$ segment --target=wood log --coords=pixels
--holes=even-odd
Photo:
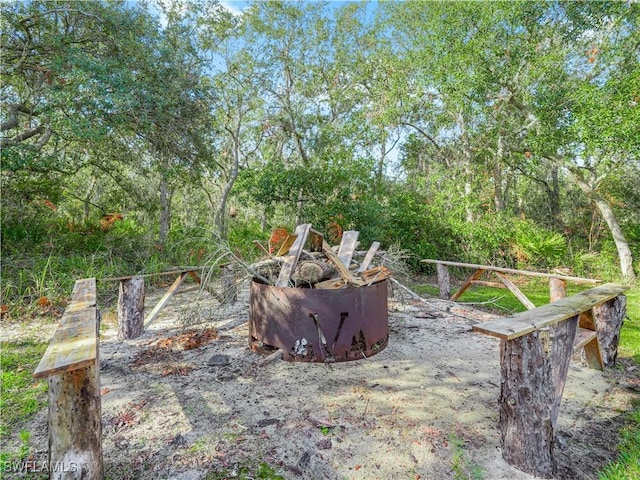
[[[546,353],[538,331],[510,340],[500,340],[502,384],[499,401],[500,405],[499,427],[501,434],[501,445],[503,458],[510,464],[527,473],[544,478],[553,478],[553,433],[552,410],[554,398],[554,389],[552,377],[551,355]]]
[[[604,303],[593,308],[593,312],[596,322],[596,331],[601,354],[604,366],[611,367],[615,365],[618,352],[618,347],[620,336],[620,331],[626,315],[626,308],[627,300],[626,296],[622,294]]]
[[[552,422],[554,429],[556,425],[571,358],[578,325],[578,316],[577,316],[549,327],[553,339],[552,352],[552,374],[554,385],[554,403],[552,409]],[[554,302],[566,297],[566,280],[555,278],[550,278],[549,282],[550,290],[550,302]]]
[[[325,262],[313,260],[299,262],[293,275],[292,279],[296,287],[305,286],[311,286],[323,281],[328,280],[337,275],[337,271],[333,265]]]
[[[576,316],[550,327],[552,334],[551,360],[552,364],[552,376],[554,387],[554,400],[552,408],[552,422],[554,429],[556,425],[563,393],[570,364],[572,356],[574,343],[578,326],[578,316]]]
[[[451,296],[450,281],[450,277],[448,267],[438,262],[437,266],[437,278],[439,289],[439,298],[444,300],[448,300]]]
[[[71,371],[58,375],[53,375],[48,378],[48,393],[49,415],[48,419],[49,437],[49,479],[63,480],[80,478],[90,480],[103,480],[104,474],[102,448],[101,400],[99,372],[99,362],[97,358],[95,365]],[[99,329],[99,312],[96,324]]]
[[[138,338],[144,331],[144,312],[145,292],[144,279],[140,277],[135,277],[130,279],[120,281],[119,289],[118,308],[118,340]]]
[[[566,297],[566,280],[561,279],[556,277],[552,277],[549,281],[550,293],[550,301],[551,303]]]

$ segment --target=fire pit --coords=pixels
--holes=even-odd
[[[249,318],[250,340],[252,348],[271,347],[282,349],[284,360],[312,362],[337,362],[363,359],[378,353],[386,347],[388,342],[387,280],[357,288],[319,289],[280,287],[262,284],[254,280],[250,287],[250,307]]]
[[[366,358],[384,349],[388,341],[387,280],[392,274],[385,266],[368,268],[379,247],[379,242],[373,242],[363,261],[352,270],[352,262],[359,231],[345,231],[336,254],[320,232],[312,229],[310,223],[297,226],[295,233],[284,240],[276,256],[254,265],[253,271],[260,272],[259,265],[268,269],[253,279],[250,286],[249,339],[251,348],[255,350],[281,349],[285,360],[312,362],[339,362]],[[305,260],[300,262],[304,247],[309,237],[312,253],[304,252]],[[276,266],[275,271],[268,270]]]

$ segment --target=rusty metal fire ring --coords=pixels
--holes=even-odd
[[[291,361],[318,362],[337,362],[357,360],[367,358],[381,351],[387,346],[389,333],[388,325],[387,280],[358,288],[328,289],[314,289],[277,287],[260,283],[255,280],[250,284],[249,340],[252,349],[278,348],[283,351],[283,359]]]

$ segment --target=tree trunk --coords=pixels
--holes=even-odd
[[[494,193],[494,201],[496,212],[502,212],[504,209],[504,202],[503,181],[502,170],[504,154],[504,144],[502,135],[498,135],[498,144],[496,154],[496,158],[493,162]]]
[[[527,473],[544,478],[551,478],[553,474],[553,434],[552,411],[554,396],[554,388],[552,380],[551,355],[545,349],[539,337],[539,332],[534,332],[515,339],[501,341],[501,363],[502,383],[499,401],[500,405],[499,425],[501,433],[501,445],[503,458],[510,464]]]
[[[593,308],[593,314],[596,321],[597,335],[603,362],[605,366],[610,367],[614,366],[617,358],[620,331],[626,315],[626,306],[627,300],[625,295],[619,295],[619,296]]]
[[[159,230],[159,245],[164,248],[170,227],[171,217],[171,204],[172,196],[170,187],[166,179],[163,177],[160,182],[160,205],[161,209],[160,213]]]
[[[629,247],[628,243],[613,211],[609,204],[601,198],[597,196],[593,200],[608,226],[612,234],[618,253],[622,275],[628,280],[635,280],[636,278],[633,268],[633,260],[632,253]]]
[[[119,288],[118,311],[118,339],[134,339],[141,335],[144,329],[144,304],[145,298],[144,279],[140,277],[136,277],[128,280],[121,280]]]
[[[439,298],[446,300],[450,300],[451,296],[450,281],[450,277],[449,272],[447,266],[439,263],[437,265],[437,278],[439,289]]]
[[[605,201],[589,183],[579,176],[577,172],[572,172],[579,187],[596,206],[606,223],[613,237],[618,253],[622,276],[631,281],[637,279],[633,269],[633,259],[632,254],[625,236],[615,215],[609,203]]]

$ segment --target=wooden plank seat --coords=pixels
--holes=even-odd
[[[64,313],[46,351],[33,375],[36,378],[45,378],[49,376],[82,368],[95,364],[98,356],[98,316],[96,306],[96,288],[95,279],[83,279],[76,282],[72,295],[72,299]]]
[[[474,331],[507,340],[514,339],[547,326],[551,326],[580,314],[617,296],[625,291],[630,287],[614,284],[605,284],[539,307],[516,314],[512,316],[497,319],[486,323],[478,324],[473,327]]]
[[[49,475],[51,479],[68,478],[60,472],[82,472],[82,479],[104,479],[102,446],[101,405],[99,370],[99,335],[100,315],[96,302],[96,278],[77,280],[73,289],[71,301],[63,315],[47,349],[32,376],[48,380],[48,395]]]
[[[542,478],[552,478],[554,471],[553,449],[555,429],[571,357],[574,352],[583,348],[589,368],[601,369],[606,364],[603,360],[603,350],[608,361],[616,358],[620,326],[626,313],[626,298],[623,294],[629,287],[613,284],[604,284],[569,297],[561,298],[551,303],[510,316],[475,325],[473,331],[500,338],[500,362],[501,374],[499,427],[501,434],[502,457],[510,464],[523,471]]]

